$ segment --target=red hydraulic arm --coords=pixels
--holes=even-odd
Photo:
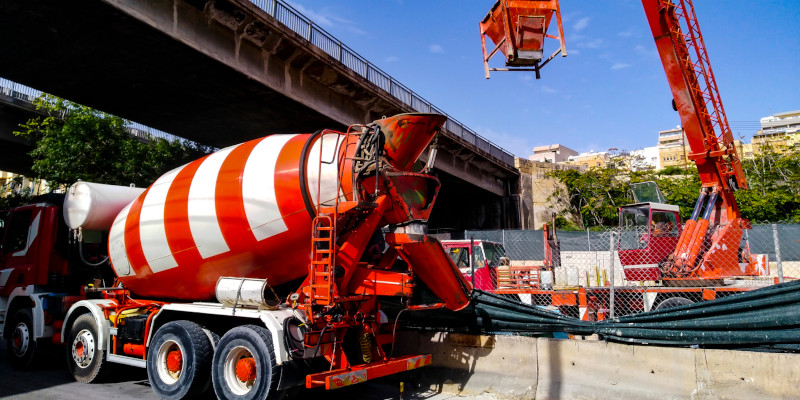
[[[742,235],[742,229],[750,224],[741,218],[733,192],[741,188],[746,189],[747,185],[720,97],[691,0],[641,0],[673,95],[675,109],[678,111],[690,150],[688,157],[696,163],[702,184],[702,189],[691,218],[686,224],[674,253],[672,265],[667,266],[665,272],[667,276],[678,278],[696,277],[715,278],[727,275],[723,265],[737,265],[737,251]],[[706,250],[723,244],[732,251],[714,252]]]

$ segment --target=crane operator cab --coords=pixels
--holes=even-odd
[[[654,281],[661,280],[661,269],[659,264],[667,259],[674,250],[680,237],[681,225],[678,206],[665,204],[666,201],[655,182],[631,183],[631,187],[636,203],[620,207],[619,213],[620,223],[618,247],[620,260],[624,270],[626,280],[635,281]]]

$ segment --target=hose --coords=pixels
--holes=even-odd
[[[309,137],[304,144],[301,152],[299,164],[300,188],[303,202],[309,215],[312,220],[317,216],[315,207],[314,206],[309,192],[307,174],[308,154],[315,139],[322,134],[323,130],[318,130]]]

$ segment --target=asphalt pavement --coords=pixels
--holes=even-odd
[[[101,383],[83,384],[75,381],[67,370],[64,347],[55,346],[41,357],[36,368],[28,371],[14,370],[9,361],[5,343],[0,343],[0,398],[14,400],[54,400],[69,399],[92,400],[157,400],[158,398],[151,389],[145,369],[114,364],[115,369],[110,378]],[[350,387],[327,392],[321,389],[299,391],[293,398],[299,400],[318,400],[322,398],[326,400],[393,400],[420,400],[424,399],[437,400],[457,399],[462,400],[477,399],[477,397],[461,397],[429,390],[413,390],[413,382],[404,383],[405,390],[401,397],[400,380],[396,377],[387,377]],[[483,399],[491,399],[495,396],[487,395],[479,398]]]

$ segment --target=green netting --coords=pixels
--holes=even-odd
[[[783,350],[800,350],[800,281],[794,281],[720,299],[595,322],[582,321],[534,306],[530,306],[504,297],[481,291],[475,291],[470,306],[458,312],[450,312],[445,310],[412,312],[407,319],[410,326],[474,333],[499,333],[538,334],[560,332],[586,335],[595,333],[608,340],[644,344],[723,347],[739,348],[765,346]]]

